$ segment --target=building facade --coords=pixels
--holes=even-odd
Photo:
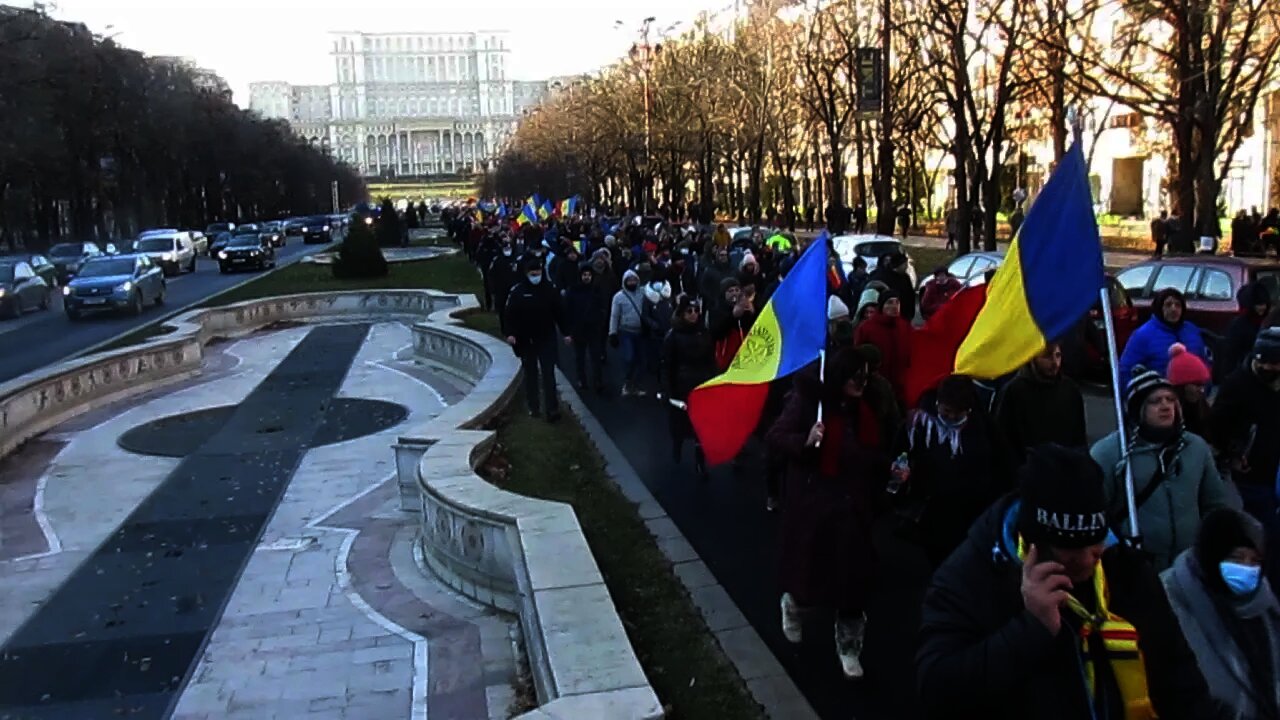
[[[547,83],[513,81],[508,78],[508,51],[504,32],[375,34],[355,32],[334,32],[331,53],[336,82],[319,86],[292,85],[280,82],[253,83],[250,87],[250,108],[266,117],[286,120],[303,137],[370,176],[401,177],[480,172],[487,168],[513,133],[518,119],[547,94]]]

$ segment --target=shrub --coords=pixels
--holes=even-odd
[[[387,276],[388,272],[387,262],[380,249],[372,231],[361,216],[357,216],[350,225],[332,266],[334,276],[338,278],[362,278]]]

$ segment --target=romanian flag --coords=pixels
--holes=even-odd
[[[538,218],[541,220],[546,220],[553,212],[553,207],[549,200],[544,200],[541,205],[537,209]]]
[[[523,226],[527,224],[538,222],[537,212],[531,201],[527,201],[518,215],[515,220],[518,225]]]
[[[759,314],[729,367],[724,373],[694,389],[687,399],[689,416],[709,464],[720,464],[734,458],[757,426],[768,395],[770,382],[788,375],[808,365],[818,358],[826,342],[826,287],[827,243],[824,237],[811,243]]]
[[[503,202],[497,205],[496,212],[497,217],[505,219],[508,212],[507,205]]]
[[[558,208],[559,215],[563,218],[571,217],[575,212],[577,204],[577,196],[564,199],[559,203]]]
[[[1002,264],[982,294],[966,290],[950,300],[917,335],[933,326],[936,347],[913,350],[913,359],[934,354],[955,359],[948,371],[981,379],[999,378],[1023,366],[1053,341],[1063,337],[1092,309],[1105,282],[1102,250],[1082,150],[1077,142],[1062,160],[1031,207]],[[912,392],[927,389],[939,369],[928,364],[908,369],[908,401],[913,401]],[[949,318],[934,324],[949,309]]]

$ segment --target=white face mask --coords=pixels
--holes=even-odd
[[[536,286],[541,282],[543,278],[542,274],[530,274],[526,276],[528,280],[531,284]]]
[[[512,249],[508,248],[504,248],[502,251],[502,255],[509,257],[512,255]]]

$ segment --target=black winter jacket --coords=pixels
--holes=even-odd
[[[608,302],[603,298],[599,288],[594,284],[583,285],[579,280],[569,288],[565,297],[564,315],[565,319],[565,333],[576,340],[603,336],[607,328],[609,308]]]
[[[936,571],[925,596],[916,665],[919,693],[930,717],[993,720],[1090,720],[1090,701],[1080,662],[1079,640],[1071,625],[1075,616],[1064,609],[1062,628],[1056,637],[1025,609],[1021,595],[1021,566],[1005,537],[1014,496],[999,500],[973,524],[965,541]],[[1103,556],[1112,610],[1135,625],[1146,664],[1149,695],[1161,720],[1207,720],[1225,717],[1210,697],[1194,656],[1187,647],[1156,574],[1137,552],[1116,545]],[[1097,720],[1123,720],[1113,713]]]
[[[513,287],[521,278],[518,268],[518,259],[514,256],[503,256],[500,251],[494,258],[490,264],[487,275],[490,291],[497,295],[504,295],[510,292]],[[499,312],[503,312],[504,308],[498,308]]]
[[[1228,376],[1222,385],[1213,405],[1210,419],[1211,443],[1230,460],[1247,453],[1249,473],[1233,472],[1232,479],[1241,484],[1271,487],[1275,481],[1280,463],[1280,392],[1270,387],[1257,377],[1251,367],[1241,367]]]
[[[1036,375],[1029,366],[1024,366],[998,393],[995,404],[995,419],[1009,444],[1015,468],[1021,465],[1029,448],[1045,443],[1056,443],[1064,446],[1085,449],[1088,443],[1085,424],[1085,408],[1082,394],[1076,383],[1064,375],[1055,380],[1046,380]]]
[[[916,314],[917,300],[915,289],[912,285],[910,278],[904,273],[886,268],[879,267],[868,276],[868,282],[877,281],[884,283],[889,289],[897,294],[901,303],[901,316],[910,323],[914,322]]]
[[[563,330],[563,317],[561,299],[556,289],[547,281],[534,285],[524,279],[512,288],[501,318],[502,331],[505,336],[516,337],[518,350],[529,345],[555,339],[557,325]]]
[[[662,360],[664,371],[664,391],[669,398],[685,400],[693,389],[717,374],[714,356],[714,343],[708,331],[700,324],[691,324],[678,319],[664,339],[662,351]]]

